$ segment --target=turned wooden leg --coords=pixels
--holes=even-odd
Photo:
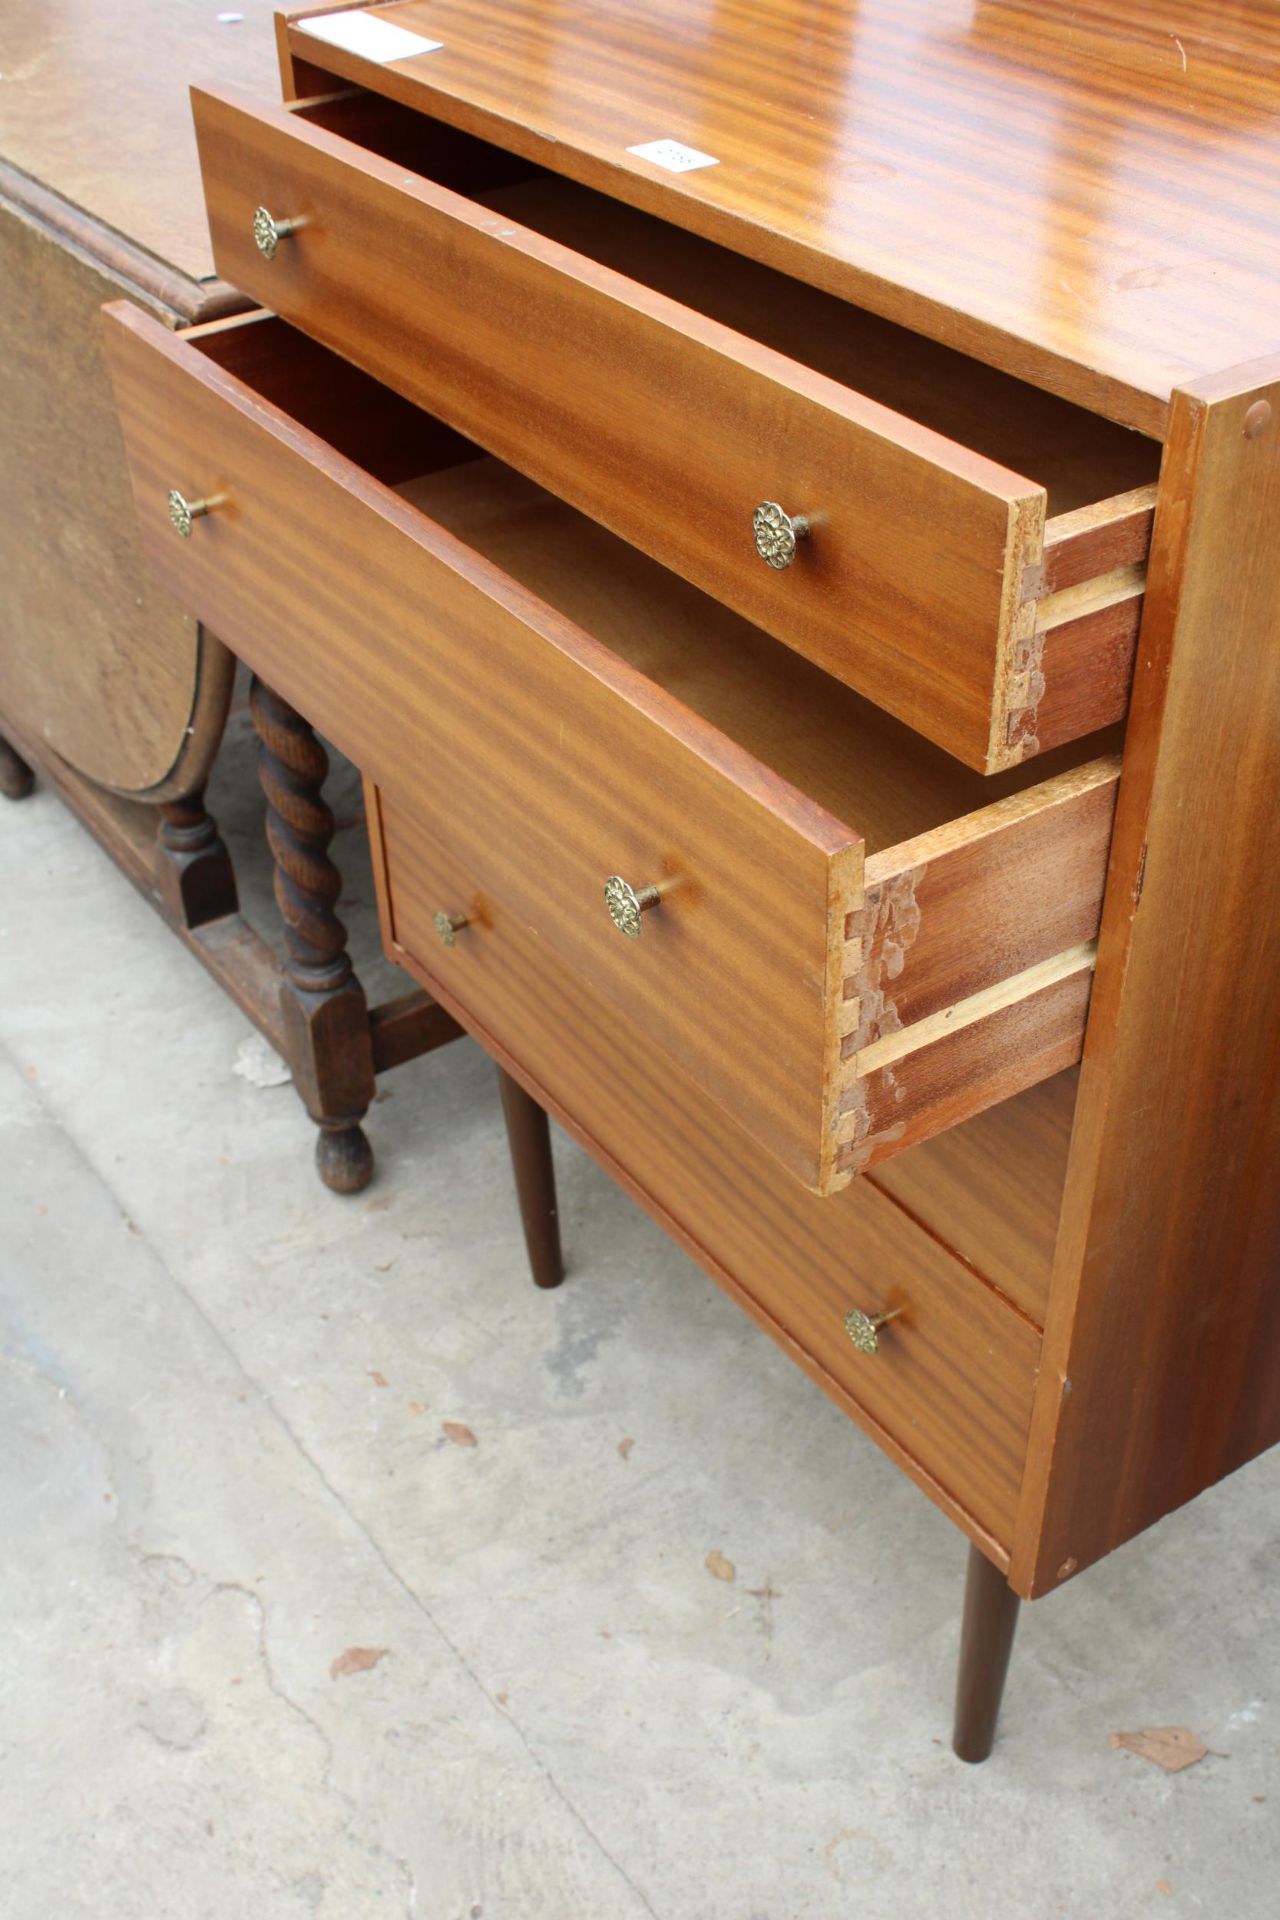
[[[955,1707],[953,1749],[960,1759],[973,1763],[985,1761],[992,1748],[1021,1601],[1000,1572],[976,1547],[970,1547],[964,1602]]]
[[[328,853],[335,820],[320,791],[328,771],[328,757],[307,721],[255,676],[249,701],[259,741],[259,776],[268,803],[267,835],[275,864],[275,897],[283,920],[287,954],[287,982],[281,994],[290,1063],[298,1091],[320,1130],[316,1146],[317,1165],[323,1182],[334,1191],[352,1193],[366,1187],[374,1169],[372,1151],[360,1123],[376,1090],[367,1003],[346,949],[347,933],[334,908],[341,892],[341,875]]]
[[[34,775],[31,768],[4,738],[0,735],[0,794],[11,800],[20,800],[31,793],[34,783]]]
[[[156,881],[169,912],[186,928],[193,929],[236,912],[239,905],[232,863],[213,819],[204,806],[204,792],[202,788],[179,800],[161,806],[157,837]]]
[[[554,1171],[547,1114],[517,1081],[499,1067],[498,1078],[512,1164],[529,1261],[535,1283],[542,1288],[555,1288],[565,1278],[559,1231]]]

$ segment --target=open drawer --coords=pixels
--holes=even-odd
[[[108,344],[145,547],[165,583],[391,796],[405,795],[470,882],[465,898],[437,902],[443,936],[465,951],[485,938],[487,898],[497,896],[655,1051],[670,1057],[810,1188],[827,1193],[864,1166],[1072,1063],[1081,1048],[1119,760],[1109,752],[1072,766],[1060,754],[986,781],[633,548],[274,318],[265,315],[175,335],[128,304],[107,309]]]
[[[1120,719],[1126,709],[1160,452],[1154,443],[841,301],[381,97],[366,93],[278,108],[196,90],[193,100],[215,258],[221,275],[982,772],[994,772]]]

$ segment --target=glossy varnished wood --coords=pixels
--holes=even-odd
[[[449,949],[439,945],[431,923],[432,902],[465,892],[467,872],[433,840],[413,810],[384,793],[370,806],[376,860],[385,862],[384,935],[390,953],[423,980],[641,1201],[827,1391],[869,1428],[963,1527],[1001,1559],[1021,1480],[1026,1420],[1040,1340],[1034,1326],[870,1183],[861,1180],[830,1199],[811,1195],[756,1146],[732,1114],[706,1097],[675,1061],[655,1053],[644,1032],[621,1021],[499,898],[485,894],[476,920]],[[873,1358],[856,1352],[842,1324],[851,1307],[869,1314],[901,1308]]]
[[[1136,0],[1116,8],[1064,9],[1046,0],[777,0],[604,0],[590,7],[512,7],[503,0],[410,0],[378,11],[445,46],[387,68],[321,47],[295,23],[287,42],[298,56],[518,148],[550,166],[762,259],[1152,434],[1162,434],[1173,387],[1272,348],[1280,215],[1274,184],[1280,145],[1280,69],[1269,0],[1209,8],[1197,0]],[[673,178],[626,149],[665,136],[715,156],[720,164]]]
[[[1280,1438],[1280,884],[1275,805],[1280,765],[1280,361],[1275,358],[1201,384],[1176,397],[1100,953],[1036,1411],[1035,1436],[1011,1578],[1024,1595],[1049,1589]]]
[[[1117,766],[1108,756],[1005,795],[891,722],[511,470],[473,458],[403,487],[421,514],[195,348],[120,310],[108,326],[145,540],[158,571],[376,780],[416,796],[480,890],[493,886],[654,1045],[677,1058],[806,1184],[825,1192],[870,1164],[1071,1063],[1078,1057]],[[382,431],[411,410],[338,361],[318,392],[325,421],[390,459],[411,452],[412,420]],[[292,352],[287,328],[258,321],[206,331],[201,344],[248,367],[258,345],[277,339],[279,389],[306,417],[319,348]],[[639,940],[625,941],[608,922],[601,893],[610,873],[664,891]],[[163,506],[169,485],[222,500],[187,542],[177,539]],[[877,849],[910,821],[926,831],[880,857],[877,886],[863,892],[863,842]],[[422,457],[452,455],[452,436],[420,418]],[[367,401],[340,422],[342,388]]]
[[[85,5],[82,0],[5,0],[0,157],[92,220],[103,235],[116,234],[189,283],[212,279],[214,268],[203,206],[188,95],[190,82],[237,84],[267,94],[275,91],[276,71],[272,0],[240,0],[233,19],[219,21],[218,6],[175,6],[171,0],[110,0],[110,5]]]
[[[112,348],[143,528],[152,559],[273,683],[307,701],[319,727],[372,776],[413,785],[473,841],[476,876],[507,872],[530,913],[589,979],[607,975],[625,1010],[662,1046],[688,1052],[724,1098],[742,1109],[778,1152],[817,1184],[820,1123],[839,1050],[835,992],[845,921],[861,877],[860,838],[486,560],[283,419],[274,435],[253,419],[253,395],[135,316],[116,309]],[[609,874],[671,885],[672,897],[639,942],[624,942],[605,914],[603,886]],[[164,473],[179,469],[178,486],[226,493],[228,504],[181,543],[166,524]],[[744,1030],[748,1007],[769,1004],[771,1027]],[[306,605],[306,647],[299,645],[298,605]]]
[[[1141,575],[1119,581],[1102,622],[1088,603],[1072,609],[1070,646],[1036,595],[1060,415],[1068,502],[1124,488],[1153,470],[1139,443],[1099,427],[1096,462],[1090,458],[1090,422],[1059,403],[1029,425],[992,402],[987,374],[971,399],[944,396],[899,414],[857,384],[863,358],[848,309],[722,253],[690,242],[664,265],[664,230],[635,216],[611,223],[609,205],[555,178],[484,193],[469,184],[467,165],[440,154],[440,129],[425,129],[423,172],[406,172],[404,127],[394,119],[382,154],[298,113],[198,90],[193,97],[216,260],[226,277],[814,660],[974,766],[991,771],[1122,716]],[[762,499],[811,515],[812,533],[785,572],[763,566],[754,549],[750,516]],[[253,244],[253,210],[263,203],[304,223],[267,261]],[[929,390],[928,374],[903,381],[883,329],[876,340],[887,390]],[[996,458],[928,424],[934,416],[959,433],[971,417]],[[934,375],[964,392],[972,364],[953,355]],[[1028,477],[1009,469],[1002,444],[1034,456]],[[346,131],[353,109],[339,101],[337,125]]]

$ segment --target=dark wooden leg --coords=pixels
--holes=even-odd
[[[178,801],[162,805],[157,836],[156,878],[160,893],[172,915],[186,928],[193,929],[238,911],[237,889],[231,861],[211,815],[205,809],[203,788]]]
[[[517,1081],[499,1067],[498,1074],[502,1104],[528,1256],[535,1283],[542,1288],[555,1288],[565,1278],[559,1231],[554,1171],[547,1114]]]
[[[958,1758],[975,1764],[988,1758],[993,1744],[1015,1630],[1021,1602],[1001,1573],[975,1546],[969,1552],[956,1691],[953,1748]]]
[[[31,768],[4,738],[0,735],[0,794],[11,800],[20,800],[31,793],[34,783],[34,776]]]
[[[267,835],[275,864],[275,896],[284,922],[287,980],[281,995],[289,1058],[298,1092],[320,1129],[315,1156],[323,1182],[334,1191],[349,1193],[364,1189],[373,1174],[373,1153],[360,1124],[375,1091],[372,1048],[366,999],[346,949],[347,933],[335,910],[342,879],[327,850],[334,831],[334,818],[321,793],[329,759],[310,726],[296,710],[255,677],[249,699],[259,742],[259,776],[268,803]]]

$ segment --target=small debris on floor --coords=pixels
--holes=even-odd
[[[390,1650],[386,1648],[351,1646],[335,1658],[330,1667],[330,1676],[333,1680],[373,1669],[387,1656]]]
[[[384,1375],[377,1369],[369,1368],[365,1370],[375,1386],[379,1388],[387,1388],[389,1383]]]
[[[618,1453],[624,1460],[628,1459],[635,1443],[633,1437],[626,1437],[618,1443]]]
[[[1210,1751],[1196,1735],[1185,1727],[1164,1727],[1131,1732],[1113,1732],[1108,1739],[1112,1749],[1123,1749],[1134,1753],[1169,1772],[1179,1772],[1201,1761]]]
[[[730,1583],[736,1580],[736,1566],[717,1549],[713,1549],[707,1554],[705,1564],[707,1569],[715,1578]]]
[[[237,1050],[233,1072],[261,1090],[289,1083],[293,1077],[288,1064],[260,1033],[253,1033],[242,1040]]]
[[[465,1447],[476,1447],[478,1443],[477,1437],[471,1429],[463,1423],[451,1421],[442,1422],[444,1435],[454,1444]]]

